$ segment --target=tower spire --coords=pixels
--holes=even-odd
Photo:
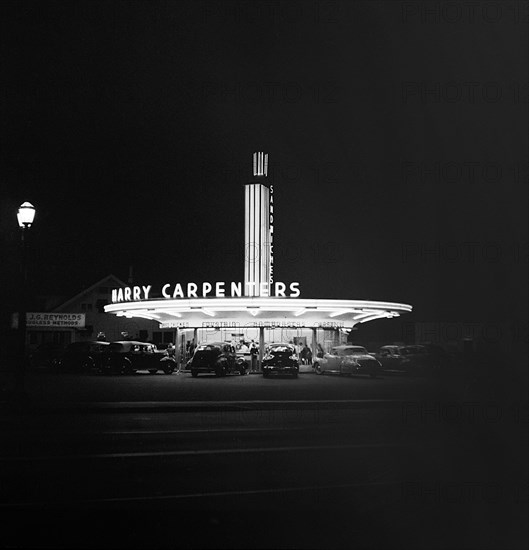
[[[256,151],[253,155],[253,176],[259,178],[245,185],[245,272],[244,276],[245,288],[245,296],[270,296],[270,288],[273,281],[273,257],[272,253],[273,225],[273,186],[268,184],[263,178],[267,178],[268,170],[268,154]]]
[[[268,169],[268,154],[263,152],[254,152],[253,157],[253,176],[263,176],[267,177]]]

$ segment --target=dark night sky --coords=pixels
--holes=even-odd
[[[527,242],[528,46],[526,3],[511,2],[498,16],[484,11],[480,2],[471,22],[467,12],[439,15],[438,20],[425,21],[421,9],[427,2],[304,2],[63,2],[18,2],[0,7],[1,73],[0,179],[3,292],[7,297],[16,283],[13,258],[17,243],[16,206],[27,199],[39,209],[33,231],[35,291],[68,295],[111,273],[125,279],[132,264],[136,283],[243,280],[243,184],[251,178],[251,153],[256,150],[268,151],[276,201],[275,279],[301,282],[302,297],[394,300],[413,304],[420,319],[488,319],[495,315],[521,317],[526,307]],[[438,86],[441,96],[421,95],[421,90]],[[433,256],[418,252],[440,246]]]

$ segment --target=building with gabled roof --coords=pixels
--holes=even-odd
[[[111,302],[111,289],[127,287],[126,283],[111,273],[69,299],[58,301],[55,297],[55,305],[46,308],[44,312],[28,312],[27,342],[29,351],[44,343],[50,342],[64,346],[70,343],[89,340],[103,339],[110,341],[132,338],[143,341],[150,341],[160,344],[174,341],[174,330],[161,331],[157,322],[147,319],[118,317],[105,314],[104,307]],[[54,303],[48,296],[47,302],[48,306]]]

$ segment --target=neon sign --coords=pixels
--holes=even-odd
[[[200,285],[192,282],[186,284],[176,283],[175,284],[169,283],[163,285],[161,289],[161,295],[164,299],[220,297],[242,297],[247,292],[255,288],[256,282],[250,282],[243,283],[239,282],[218,282],[212,283],[208,282],[204,282]],[[265,282],[260,282],[258,290],[261,297],[286,297],[295,298],[300,297],[299,282],[293,282],[288,285],[282,282],[269,283]],[[152,285],[146,286],[137,286],[120,288],[112,290],[112,302],[115,303],[119,302],[149,300]]]
[[[269,252],[269,282],[271,286],[273,283],[273,229],[274,231],[273,223],[274,219],[273,215],[274,211],[273,190],[273,185],[270,185],[269,190]]]
[[[298,329],[303,328],[315,328],[332,329],[347,328],[346,323],[342,321],[305,321],[294,319],[272,319],[249,321],[239,321],[231,319],[218,319],[220,320],[203,321],[192,323],[188,321],[166,321],[160,323],[160,329],[179,328],[188,328],[192,326],[197,328],[208,329],[238,329],[242,330],[250,328],[285,329],[286,328]]]

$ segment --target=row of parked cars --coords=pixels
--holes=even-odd
[[[30,357],[30,363],[33,367],[46,366],[54,368],[59,371],[66,372],[96,371],[115,374],[119,373],[130,374],[140,370],[144,370],[155,373],[161,370],[167,374],[171,374],[177,367],[175,359],[162,350],[158,350],[154,344],[136,341],[118,341],[114,342],[94,341],[83,341],[69,344],[66,349],[45,345],[38,349]]]
[[[383,373],[423,375],[432,373],[450,365],[451,358],[441,347],[429,345],[411,345],[407,346],[389,345],[383,346],[375,353],[368,352],[365,347],[354,345],[343,345],[335,347],[315,360],[313,366],[317,374],[331,373],[346,374],[365,374],[374,378]]]
[[[374,378],[383,373],[404,373],[418,375],[429,374],[448,365],[449,357],[440,347],[420,345],[405,346],[389,345],[381,347],[376,353],[369,353],[365,347],[356,345],[339,345],[314,360],[313,367],[317,374],[331,373],[345,375],[367,375]],[[194,378],[203,373],[213,372],[219,376],[235,372],[246,375],[250,362],[229,344],[221,343],[199,345],[192,359],[188,361],[187,366]],[[293,345],[285,343],[272,343],[267,346],[261,369],[264,378],[276,375],[288,375],[296,378],[299,373],[299,358]]]
[[[224,376],[230,373],[237,373],[244,375],[248,373],[251,363],[251,355],[237,350],[230,344],[224,343],[212,343],[198,346],[193,356],[188,362],[186,367],[194,378],[201,374],[213,373],[217,376]],[[293,345],[285,343],[271,343],[266,348],[261,368],[263,377],[267,378],[273,375],[286,375],[297,379],[299,372],[299,358]]]
[[[452,365],[453,359],[442,347],[434,345],[410,345],[406,346],[390,345],[386,345],[379,349],[375,356],[382,366],[384,372],[388,372],[418,374],[434,372]]]
[[[129,374],[139,371],[148,371],[153,374],[161,370],[169,375],[177,369],[175,358],[164,351],[158,349],[154,344],[136,341],[119,341],[110,343],[98,341],[87,341],[69,344],[63,352],[52,346],[45,346],[29,358],[34,366],[51,366],[60,371],[67,372],[96,371],[112,374]],[[249,371],[252,359],[249,353],[237,351],[233,345],[225,342],[217,342],[199,345],[186,365],[192,376],[197,378],[199,374],[214,374],[219,377],[231,374],[247,375]],[[290,344],[278,343],[267,346],[262,366],[263,376],[268,377],[274,374],[288,375],[297,378],[299,371],[299,361],[294,347]]]
[[[420,345],[408,346],[387,345],[382,347],[375,353],[369,353],[365,347],[356,345],[340,345],[332,348],[329,352],[315,358],[313,368],[317,374],[331,373],[345,375],[363,374],[375,378],[383,373],[400,373],[419,374],[428,373],[446,366],[447,356],[441,348]],[[175,358],[166,352],[158,349],[154,344],[136,341],[119,341],[110,343],[97,341],[71,343],[65,351],[54,358],[51,364],[61,371],[97,371],[114,374],[131,374],[137,371],[148,371],[153,374],[159,371],[170,374],[178,368]],[[193,377],[212,373],[219,377],[235,373],[243,375],[248,374],[251,364],[251,356],[242,352],[237,352],[231,344],[224,342],[200,344],[186,366]],[[272,343],[267,346],[261,367],[262,373],[265,378],[275,375],[288,375],[297,379],[299,372],[299,359],[293,344],[281,343]]]

